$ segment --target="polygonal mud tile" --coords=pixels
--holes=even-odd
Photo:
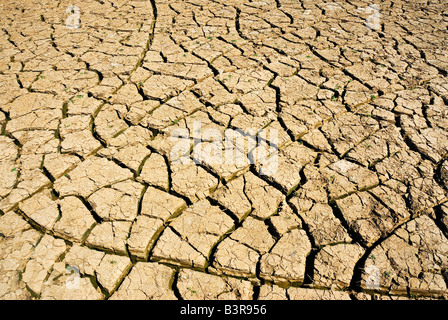
[[[206,257],[208,257],[213,247],[224,234],[230,231],[234,226],[233,220],[216,206],[212,206],[207,200],[202,200],[189,207],[179,216],[172,221],[170,225],[177,232],[197,250]]]
[[[64,262],[57,262],[54,266],[49,278],[45,281],[40,299],[45,300],[100,300],[104,299],[104,296],[99,289],[94,287],[91,281],[88,277],[84,277],[69,268],[67,269]]]
[[[127,239],[129,235],[132,223],[133,222],[127,221],[104,221],[100,223],[95,225],[91,231],[86,239],[85,243],[86,245],[114,252],[120,254],[126,254],[126,247]]]
[[[230,238],[227,238],[218,244],[214,257],[213,268],[216,268],[217,272],[231,275],[247,277],[255,277],[256,273],[256,266],[260,257],[259,253],[243,244]]]
[[[131,180],[120,182],[108,187],[102,188],[91,195],[88,199],[88,201],[91,205],[93,209],[102,219],[113,220],[122,220],[133,221],[136,217],[138,213],[138,208],[144,187],[145,186]]]
[[[372,250],[371,254],[364,264],[364,271],[360,284],[363,289],[374,289],[394,293],[405,293],[409,291],[414,294],[427,293],[438,295],[447,293],[447,287],[443,273],[448,265],[448,240],[432,219],[424,215],[405,223],[389,237]]]
[[[374,198],[371,194],[364,192],[360,193],[357,193],[336,201],[337,206],[340,210],[343,217],[351,230],[361,237],[365,244],[371,245],[381,237],[385,236],[397,226],[401,223],[409,219],[410,215],[407,211],[402,215],[387,208]]]
[[[188,269],[182,269],[179,273],[178,280],[176,285],[183,299],[188,300],[213,300],[217,299],[222,300],[247,300],[251,299],[253,292],[251,282],[243,280],[227,277],[222,277]]]
[[[301,180],[300,172],[305,165],[309,163],[312,163],[317,156],[317,153],[310,149],[296,142],[294,142],[283,149],[272,159],[261,163],[258,167],[260,174],[265,176],[281,186],[286,193],[288,194],[298,186]]]
[[[174,270],[164,265],[156,263],[137,262],[133,267],[130,273],[128,274],[119,288],[111,297],[112,300],[175,300],[176,298],[171,288],[171,284],[174,276]]]
[[[152,258],[160,261],[164,261],[175,264],[201,268],[205,268],[207,262],[206,257],[199,252],[191,245],[176,234],[170,227],[164,229],[162,235],[158,239],[152,254]]]
[[[265,284],[260,287],[260,289],[258,299],[259,300],[288,300],[287,293],[286,295],[286,290],[278,286],[274,285],[269,285]]]
[[[169,184],[169,177],[168,168],[166,163],[164,157],[156,153],[152,153],[148,159],[147,158],[140,173],[139,178],[150,185],[156,186],[160,187],[168,192]]]
[[[86,160],[80,164],[68,174],[56,180],[54,184],[54,188],[61,196],[72,195],[79,195],[84,197],[88,197],[94,192],[105,186],[129,179],[133,177],[132,173],[130,170],[122,168],[113,162],[106,159],[93,157]]]
[[[51,230],[58,219],[60,215],[58,205],[54,196],[49,189],[46,189],[41,192],[37,194],[26,200],[19,205],[20,210],[29,218],[34,221],[41,226],[49,230]]]
[[[172,182],[172,186],[173,190],[184,196],[189,197],[192,201],[205,198],[213,191],[214,191],[218,184],[218,180],[204,169],[203,168],[192,163],[188,164],[181,164],[177,163],[171,165],[172,175],[171,174]]]
[[[323,247],[316,255],[314,263],[314,284],[317,286],[323,286],[333,288],[345,288],[349,287],[353,274],[355,265],[364,253],[364,249],[357,244],[336,244],[338,245],[327,246]]]
[[[303,281],[305,273],[305,264],[307,256],[311,250],[311,244],[304,230],[295,229],[283,235],[270,251],[262,256],[260,264],[260,273],[261,277],[271,280],[296,281]]]
[[[62,239],[56,239],[48,235],[44,235],[31,255],[29,260],[22,275],[22,280],[34,293],[39,294],[41,291],[47,276],[56,261],[67,249],[66,245]]]
[[[55,224],[53,229],[56,235],[76,241],[81,242],[87,237],[89,232],[96,222],[91,213],[80,199],[76,197],[70,196],[61,200],[60,205],[61,217]]]
[[[299,211],[299,214],[307,225],[316,245],[321,246],[332,243],[345,242],[349,242],[352,240],[347,231],[343,226],[338,218],[334,215],[332,207],[327,204],[315,203],[309,211]],[[294,204],[297,198],[290,202]]]
[[[291,300],[351,300],[350,296],[348,292],[338,291],[327,290],[313,289],[299,288],[291,287],[287,289],[288,295]]]
[[[128,257],[108,254],[106,254],[103,258],[101,262],[95,270],[95,274],[100,285],[110,293],[116,290],[117,287],[121,282],[130,269],[132,265],[131,261]]]

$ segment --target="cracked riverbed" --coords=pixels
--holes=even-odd
[[[373,9],[370,1],[265,0],[261,1],[188,0],[88,0],[78,4],[65,0],[25,1],[13,0],[0,4],[0,299],[419,299],[448,297],[448,63],[448,5],[444,0],[418,1],[387,0]],[[195,124],[200,123],[202,132],[254,132],[254,148],[262,146],[258,137],[264,136],[276,148],[276,169],[262,175],[263,161],[252,161],[254,149],[240,148],[241,163],[223,163],[194,157],[212,144],[208,139],[197,141]],[[196,161],[179,162],[172,158],[178,132],[187,132],[185,157]]]

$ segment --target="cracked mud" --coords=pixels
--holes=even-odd
[[[76,11],[69,0],[24,1],[10,0],[0,6],[0,299],[448,299],[448,62],[448,6],[443,0],[421,1],[382,0],[379,28],[368,28],[370,0],[337,1],[285,0],[241,1],[207,0],[88,0],[79,3]],[[180,129],[194,134],[194,121],[201,121],[202,131],[253,130],[259,134],[278,132],[278,169],[264,176],[265,163],[221,164],[204,161],[177,163],[173,157],[173,138]],[[192,158],[196,151],[210,146],[211,141],[187,140],[187,157]],[[251,159],[254,150],[239,150],[242,159]]]

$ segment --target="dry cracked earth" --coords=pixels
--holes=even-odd
[[[442,0],[389,0],[380,2],[379,28],[367,28],[373,1],[263,0],[259,1],[199,0],[86,0],[74,5],[68,0],[11,0],[0,3],[0,299],[444,299],[448,297],[448,58],[448,4]],[[192,133],[194,121],[215,131],[255,129],[256,134],[278,132],[278,170],[266,176],[260,173],[263,163],[219,164],[203,161],[180,164],[172,161],[173,135],[179,128]],[[198,147],[211,142],[188,138],[190,157]],[[243,157],[250,158],[252,150],[243,150]],[[69,24],[79,18],[79,29]]]

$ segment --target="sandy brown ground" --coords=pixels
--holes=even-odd
[[[372,13],[365,9],[374,1],[261,0],[257,1],[202,0],[168,1],[91,0],[75,2],[63,0],[8,0],[0,4],[0,299],[347,299],[448,298],[448,80],[448,6],[445,0],[380,1],[380,28],[368,28],[365,23]],[[177,128],[191,131],[194,120],[223,133],[226,128],[278,132],[278,170],[267,177],[260,174],[260,163],[239,166],[210,163],[173,164],[171,135]],[[65,11],[73,3],[80,9],[80,28],[71,30],[66,24],[77,13]],[[373,271],[379,272],[379,287],[369,287]]]

